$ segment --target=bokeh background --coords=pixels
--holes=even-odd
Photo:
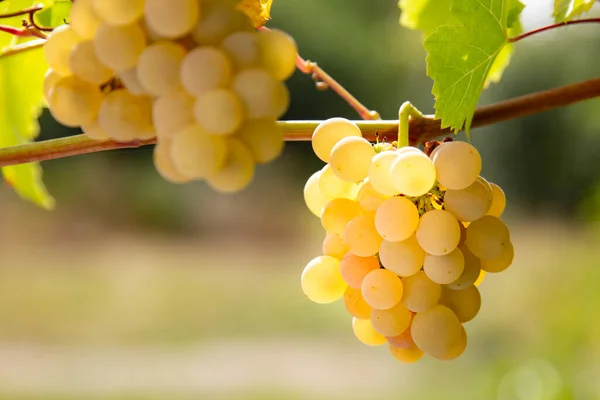
[[[442,362],[427,358],[412,366],[395,362],[384,347],[368,348],[355,339],[342,304],[318,306],[308,301],[298,287],[303,265],[319,253],[323,236],[319,221],[303,207],[303,183],[321,164],[307,143],[290,143],[278,162],[259,168],[253,186],[234,197],[214,194],[202,183],[177,186],[165,182],[153,169],[150,148],[82,156],[44,163],[45,179],[59,206],[53,213],[43,211],[17,198],[6,185],[0,186],[0,399],[20,400],[255,399],[416,399],[583,400],[600,398],[600,160],[600,99],[474,131],[471,138],[484,157],[484,176],[504,187],[509,200],[505,218],[511,227],[517,256],[514,265],[503,274],[489,275],[482,284],[483,304],[479,316],[467,325],[469,343],[466,353],[456,361]],[[384,118],[396,118],[399,104],[408,99],[425,112],[432,112],[431,81],[427,78],[420,34],[401,28],[396,0],[275,0],[271,26],[283,28],[296,37],[302,56],[318,62],[370,108],[378,110]],[[513,62],[500,84],[487,89],[480,102],[484,104],[597,76],[600,59],[598,26],[570,27],[540,35],[518,44]],[[334,93],[316,91],[310,78],[297,73],[291,80],[292,105],[285,119],[323,119],[335,116],[357,118]],[[523,16],[526,30],[551,21],[552,0],[529,1]],[[41,118],[43,139],[79,133],[59,127],[46,113]]]

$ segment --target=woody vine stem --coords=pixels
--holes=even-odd
[[[407,102],[401,108],[398,120],[381,120],[378,113],[367,108],[334,79],[315,63],[304,59],[298,55],[297,60],[298,71],[312,76],[317,88],[321,90],[331,89],[346,101],[361,117],[363,121],[355,121],[366,139],[372,141],[384,139],[390,142],[400,139],[403,145],[409,144],[415,145],[452,132],[448,129],[441,126],[441,121],[436,119],[431,115],[423,115]],[[475,128],[550,110],[600,96],[600,77],[582,82],[518,97],[476,109],[471,126]],[[95,141],[82,134],[68,137],[4,148],[0,149],[0,167],[61,158],[115,149],[135,148],[156,143],[156,139],[137,140],[129,142],[103,141]],[[0,32],[10,33],[16,37],[37,38],[20,44],[14,45],[0,52],[0,58],[7,57],[39,48],[44,44],[47,32],[52,30],[35,24],[35,15],[42,7],[31,7],[21,11],[0,15],[0,19],[18,16],[28,16],[22,23],[22,29],[0,24]],[[306,141],[311,139],[313,131],[321,121],[279,121],[286,141]],[[508,42],[516,42],[539,33],[566,25],[589,23],[600,23],[600,18],[590,18],[555,24],[540,28],[513,38],[507,38]],[[399,120],[404,123],[399,126]]]

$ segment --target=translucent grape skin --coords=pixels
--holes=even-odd
[[[397,242],[405,240],[414,234],[419,223],[419,213],[417,207],[409,200],[404,197],[393,197],[384,201],[377,210],[375,217],[375,224],[380,235],[387,241]]]
[[[124,26],[114,26],[102,24],[99,28],[94,39],[94,45],[97,58],[105,65],[115,71],[118,72],[135,67],[138,59],[140,55],[146,47],[146,38],[143,29],[136,23]]]
[[[396,347],[390,344],[389,346],[389,350],[393,357],[399,361],[405,363],[413,363],[421,359],[424,353],[417,345],[413,343],[410,347],[402,348]]]
[[[148,46],[140,55],[137,64],[137,70],[138,78],[144,90],[154,96],[158,96],[165,95],[180,88],[181,84],[179,76],[181,65],[186,54],[186,51],[184,47],[176,43],[168,41],[159,41]]]
[[[96,57],[94,47],[93,41],[90,40],[77,43],[72,49],[69,56],[69,69],[82,80],[98,85],[108,81],[114,75],[113,71],[102,64]]]
[[[473,285],[464,290],[453,290],[443,287],[439,303],[451,309],[456,315],[461,323],[465,323],[471,321],[479,312],[481,305],[481,296],[477,287]]]
[[[321,216],[321,220],[323,227],[327,232],[334,233],[343,236],[347,225],[351,220],[360,215],[360,206],[354,201],[343,198],[336,198],[327,203],[323,209]]]
[[[398,191],[392,183],[391,176],[391,166],[398,156],[398,155],[395,151],[387,150],[388,151],[383,151],[377,154],[372,158],[372,162],[369,169],[368,177],[374,189],[378,192],[386,196],[392,196],[398,193]]]
[[[411,334],[416,345],[425,352],[436,358],[441,358],[447,356],[456,345],[460,343],[462,332],[462,326],[457,316],[447,307],[441,305],[437,305],[428,310],[415,315],[411,327]]]
[[[171,0],[167,1],[161,0],[145,0],[144,11],[145,22],[152,31],[161,36],[167,38],[178,38],[190,33],[198,21],[200,13],[200,3],[196,0]]]
[[[62,78],[56,81],[49,93],[48,103],[50,108],[50,112],[57,121],[65,126],[76,127],[90,123],[96,120],[100,109],[103,96],[96,86],[71,75]]]
[[[152,122],[152,105],[151,98],[144,96],[135,96],[125,89],[119,89],[111,92],[105,95],[98,114],[98,120],[102,128],[116,140],[124,141],[148,138],[154,136],[154,132]]]
[[[492,190],[488,183],[479,179],[465,189],[457,190],[452,190],[448,189],[445,193],[444,198],[444,205],[446,210],[454,215],[460,221],[470,222],[479,219],[488,213],[492,204]]]
[[[476,256],[482,259],[492,259],[500,256],[505,247],[509,245],[510,241],[510,233],[507,227],[501,220],[493,216],[487,215],[469,224],[467,228],[467,235],[466,244],[470,251]]]
[[[458,245],[461,235],[459,223],[451,213],[443,210],[433,210],[427,212],[421,216],[416,232],[417,239],[420,245],[427,253],[440,256],[452,252]]]
[[[284,149],[284,136],[283,129],[276,124],[276,122],[270,119],[261,119],[257,120],[246,120],[234,136],[244,143],[250,150],[256,163],[263,164],[271,162],[280,156]]]
[[[456,248],[451,252],[445,255],[440,256],[430,255],[426,255],[424,262],[424,273],[434,282],[440,284],[448,284],[457,280],[463,272],[465,264],[465,259],[460,249]]]
[[[71,5],[69,22],[71,27],[76,34],[83,39],[88,40],[93,39],[97,30],[101,23],[101,22],[93,9],[92,4],[93,0],[78,0]]]
[[[403,285],[403,289],[402,303],[411,311],[416,313],[425,311],[436,305],[441,295],[442,288],[439,284],[432,281],[423,271],[420,271],[411,276],[402,278]]]
[[[348,247],[340,236],[336,234],[328,233],[325,238],[323,242],[322,249],[324,255],[328,255],[341,260],[349,251]]]
[[[260,54],[260,62],[262,67],[266,70],[276,79],[280,81],[287,80],[294,72],[296,68],[297,47],[293,38],[281,30],[274,29],[267,31],[259,31],[258,34]]]
[[[376,229],[373,217],[368,215],[359,215],[351,220],[346,226],[343,237],[348,246],[350,251],[354,254],[365,257],[375,255],[379,250],[383,239],[382,239]]]
[[[189,178],[196,179],[203,179],[210,175],[216,174],[225,164],[227,157],[227,141],[224,137],[211,135],[208,134],[195,124],[191,124],[181,130],[174,135],[172,139],[172,149],[171,147],[172,158],[177,170],[183,175]]]
[[[467,344],[467,336],[466,331],[462,325],[461,328],[461,334],[459,340],[453,344],[449,350],[443,355],[433,356],[438,359],[447,361],[455,359],[461,355],[465,351]]]
[[[395,188],[398,192],[408,196],[418,197],[424,195],[432,189],[436,181],[436,170],[431,160],[424,153],[411,151],[399,155],[394,161],[391,167],[390,172],[391,181]]]
[[[231,33],[237,31],[243,31],[241,30],[251,31],[252,27],[247,17],[229,4],[219,1],[202,2],[201,18],[192,30],[192,35],[195,41],[201,45],[217,45]]]
[[[451,283],[444,285],[448,288],[454,290],[463,290],[471,286],[475,283],[479,276],[481,271],[481,260],[472,254],[467,247],[463,245],[459,248],[464,258],[464,268],[462,273],[458,279]]]
[[[345,292],[343,297],[345,309],[354,317],[361,319],[366,320],[370,319],[371,308],[364,300],[361,293],[360,289],[356,289],[351,287],[348,287]]]
[[[206,177],[206,183],[215,191],[219,193],[228,194],[239,192],[248,187],[254,178],[255,170],[254,160],[250,151],[243,143],[236,139],[231,138],[227,140],[227,154],[224,165],[215,172],[209,173]]]
[[[227,87],[233,76],[233,66],[231,61],[228,57],[225,52],[218,48],[205,46],[197,48],[188,53],[181,64],[180,77],[183,86],[190,95],[197,97],[208,90]]]
[[[340,261],[332,257],[326,256],[319,256],[310,261],[302,272],[301,279],[301,286],[304,293],[311,301],[320,304],[326,304],[331,303],[341,298],[345,293],[347,286],[342,279],[339,270]]]
[[[501,188],[497,184],[489,182],[492,189],[493,197],[492,204],[486,215],[494,216],[499,218],[503,213],[506,206],[506,198],[505,194]]]
[[[469,143],[462,141],[453,141],[444,143],[437,148],[433,159],[433,163],[436,169],[437,180],[445,187],[452,190],[461,190],[473,184],[481,172],[482,161],[479,153],[476,148]]]
[[[335,144],[331,151],[330,163],[334,171],[340,178],[349,182],[358,182],[367,178],[370,166],[375,152],[371,144],[365,139],[361,137],[351,136],[342,139]]]
[[[67,76],[72,73],[69,66],[69,58],[71,50],[78,42],[82,40],[73,30],[69,25],[61,25],[53,30],[49,35],[44,45],[44,52],[45,58],[51,68],[60,75]]]
[[[359,190],[357,194],[357,200],[362,209],[366,212],[371,213],[375,213],[379,207],[383,202],[390,197],[383,195],[374,188],[370,182],[371,181],[367,178],[363,183]]]
[[[239,31],[240,32],[235,32],[226,37],[221,43],[221,48],[226,51],[235,66],[238,70],[257,66],[260,54],[259,41],[259,35],[251,32]]]
[[[370,316],[371,322],[376,331],[385,336],[394,336],[399,335],[408,329],[411,323],[412,314],[401,302],[389,309],[384,310],[372,309]]]
[[[356,124],[346,119],[336,117],[324,121],[319,124],[313,133],[311,142],[314,153],[323,161],[326,163],[330,163],[330,158],[333,147],[342,139],[346,137],[362,137],[362,133]]]
[[[92,0],[92,7],[96,16],[104,22],[110,25],[119,26],[128,25],[137,21],[143,15],[144,1],[146,0],[128,0],[125,2],[121,0]]]
[[[378,270],[380,267],[378,259],[374,256],[368,257],[362,257],[352,254],[348,254],[343,257],[340,263],[340,273],[344,281],[349,286],[356,289],[360,289],[362,282],[367,274],[374,270]]]
[[[320,218],[324,207],[332,200],[326,196],[320,191],[319,186],[319,178],[321,173],[321,169],[310,176],[305,185],[303,190],[304,200],[307,207],[312,214]]]
[[[277,81],[264,70],[256,68],[254,69],[246,69],[238,72],[234,77],[232,83],[232,88],[241,99],[246,109],[249,118],[270,118],[277,119],[287,110],[289,98],[286,93],[281,93],[281,87],[282,83]]]
[[[173,164],[171,157],[171,143],[167,140],[161,140],[156,146],[153,153],[153,158],[155,167],[159,174],[166,180],[172,183],[181,184],[189,182],[191,180],[179,173]]]
[[[494,273],[502,272],[508,268],[512,264],[514,257],[514,248],[512,243],[508,242],[498,257],[490,259],[481,259],[481,269],[487,272]]]
[[[372,271],[366,275],[361,284],[361,292],[366,302],[373,308],[383,310],[391,308],[400,302],[403,291],[403,287],[399,277],[392,272],[384,269],[378,269]]]
[[[228,89],[218,88],[206,91],[197,97],[193,110],[194,118],[197,124],[203,128],[207,133],[215,135],[229,135],[233,133],[242,126],[244,119],[244,107],[239,97],[232,91]]]
[[[152,110],[152,118],[153,124],[159,137],[172,137],[176,132],[193,123],[194,121],[193,109],[194,103],[194,98],[190,96],[182,90],[177,90],[163,96],[158,97],[153,101]]]
[[[387,342],[386,338],[375,330],[370,320],[371,319],[359,319],[354,317],[352,321],[352,325],[353,331],[357,339],[363,343],[369,346],[378,346],[386,344]]]
[[[399,348],[409,348],[415,346],[414,342],[412,338],[410,325],[405,331],[398,335],[392,336],[387,336],[386,338],[389,344],[394,347]],[[411,312],[411,322],[412,324],[412,319],[415,315]]]
[[[382,264],[385,268],[402,277],[412,276],[418,272],[423,265],[426,254],[424,250],[419,245],[414,234],[406,240],[399,242],[390,242],[384,240],[381,244],[379,251],[379,257]]]
[[[320,190],[326,195],[333,198],[343,197],[346,198],[351,198],[353,192],[354,192],[356,185],[355,183],[345,181],[339,178],[333,171],[330,165],[327,164],[323,167],[319,183]]]

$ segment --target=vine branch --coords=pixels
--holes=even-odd
[[[585,19],[571,20],[550,25],[539,28],[533,30],[514,37],[508,39],[508,42],[514,43],[529,37],[546,31],[551,30],[562,27],[568,25],[582,24],[593,23],[600,23],[600,18],[587,18]]]
[[[550,110],[600,96],[600,77],[574,84],[535,93],[511,99],[477,109],[471,127],[479,127]],[[139,147],[156,143],[156,139],[132,141],[133,142],[93,141],[83,134],[69,137],[5,148],[0,149],[0,167],[32,162],[56,159],[108,150]],[[441,128],[441,121],[436,119],[431,115],[426,115],[421,118],[410,118],[409,123],[410,144],[415,145],[452,132],[447,128]],[[379,120],[356,121],[365,138],[371,141],[384,139],[391,142],[397,140],[398,130],[398,120],[383,121]],[[311,139],[313,131],[321,121],[279,121],[280,126],[284,129],[286,141],[306,141]]]

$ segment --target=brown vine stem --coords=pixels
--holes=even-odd
[[[551,30],[562,27],[568,25],[582,24],[593,23],[600,23],[600,18],[585,18],[587,19],[571,20],[554,24],[542,27],[522,34],[508,39],[508,42],[512,43],[517,42],[524,39],[529,37],[546,31]]]
[[[574,84],[535,93],[511,99],[476,109],[472,126],[479,127],[550,110],[600,96],[600,77]],[[38,161],[56,159],[108,150],[127,148],[135,148],[156,143],[155,139],[126,142],[105,141],[101,142],[91,140],[84,135],[68,137],[0,149],[0,167]],[[442,129],[440,121],[429,115],[419,119],[411,119],[409,123],[410,142],[414,145],[452,132],[448,129]],[[398,120],[387,121],[355,121],[367,139],[373,141],[377,138],[392,141],[397,139]],[[321,121],[279,121],[287,141],[306,141],[311,139],[313,131]]]

